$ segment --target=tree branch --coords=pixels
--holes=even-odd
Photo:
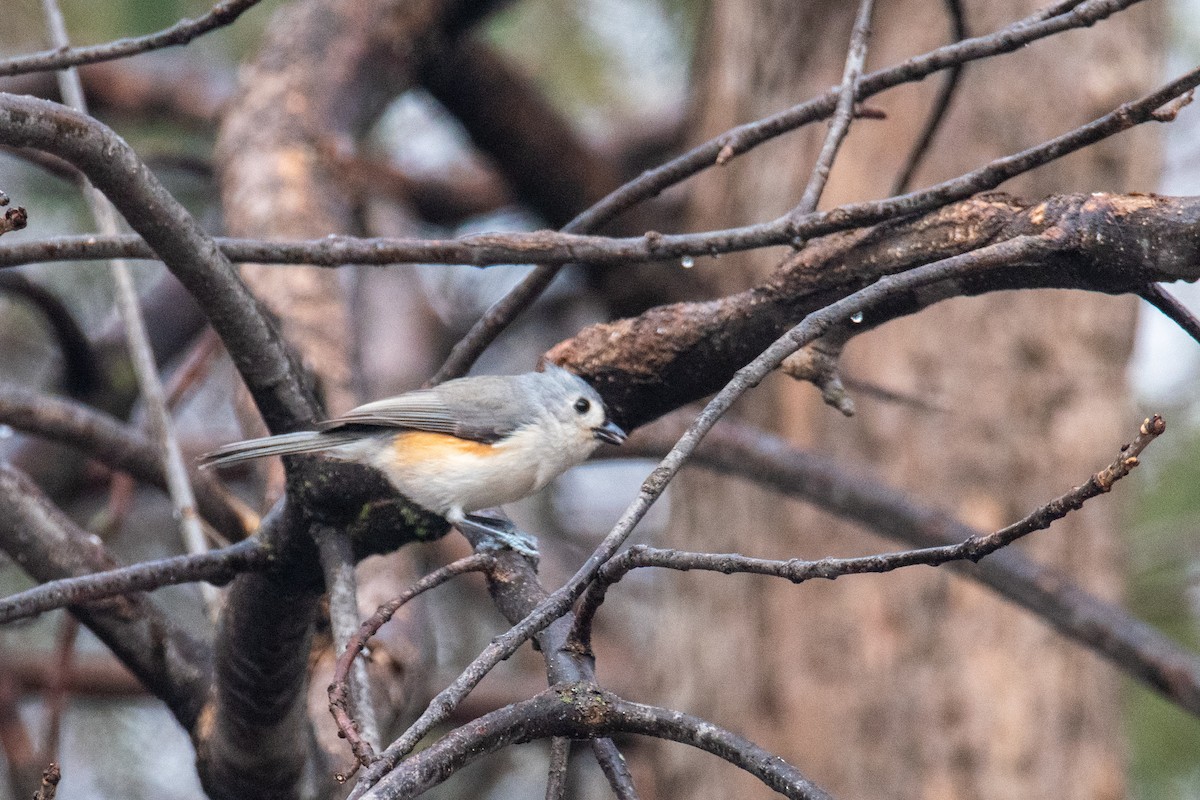
[[[184,555],[145,562],[75,577],[52,580],[30,589],[0,599],[0,624],[36,615],[54,609],[84,604],[136,592],[151,591],[168,586],[203,581],[216,585],[224,584],[242,572],[265,569],[270,559],[270,552],[257,539],[249,539],[225,548],[194,555]]]
[[[840,93],[835,87],[818,98],[761,120],[739,126],[630,181],[564,226],[563,232],[590,232],[635,205],[712,166],[724,164],[761,143],[834,113]],[[953,44],[913,58],[896,67],[871,73],[858,82],[857,101],[902,83],[919,80],[938,70],[1018,49],[1028,43],[1073,28],[1089,26],[1141,0],[1090,0],[1082,3],[1040,11],[990,35]],[[504,297],[497,301],[459,342],[430,382],[435,383],[463,374],[494,339],[549,286],[559,268],[544,262]],[[712,253],[711,247],[707,253],[660,253],[659,259]],[[791,239],[820,235],[823,231],[796,232]]]
[[[964,66],[961,62],[947,68],[945,79],[934,100],[929,117],[905,163],[898,174],[890,194],[897,195],[908,192],[912,180],[923,161],[940,127],[946,116],[960,81]],[[962,0],[944,0],[954,42],[960,42],[968,37],[968,32]]]
[[[800,319],[872,282],[939,259],[959,258],[976,248],[991,248],[1020,239],[1023,245],[992,253],[983,262],[961,261],[964,273],[950,268],[943,279],[925,283],[920,291],[893,289],[881,292],[860,319],[848,313],[834,322],[859,333],[947,298],[1021,288],[1068,288],[1112,293],[1139,292],[1156,280],[1193,280],[1200,276],[1200,247],[1193,233],[1200,222],[1200,200],[1168,201],[1171,212],[1159,215],[1153,210],[1162,198],[1136,195],[1067,195],[1032,204],[997,194],[982,195],[920,217],[877,226],[869,231],[822,238],[791,258],[762,286],[714,301],[670,305],[649,310],[636,318],[591,326],[547,352],[546,358],[578,373],[598,388],[619,423],[630,429],[717,390],[739,368]]]
[[[449,44],[425,64],[420,76],[423,85],[463,124],[477,147],[493,158],[519,197],[553,226],[560,226],[617,187],[620,183],[616,167],[575,134],[567,120],[557,112],[526,76],[520,73],[509,61],[474,36],[466,35]]]
[[[534,697],[490,713],[451,732],[416,755],[406,769],[392,773],[365,796],[364,800],[398,800],[416,797],[477,758],[509,745],[558,736],[589,738],[630,732],[683,743],[713,754],[758,778],[768,787],[788,797],[827,800],[830,796],[786,762],[734,733],[685,713],[630,702],[589,683],[557,684]]]
[[[1150,284],[1139,292],[1142,298],[1151,304],[1177,325],[1195,341],[1200,343],[1200,320],[1184,304],[1162,287],[1157,284]]]
[[[636,545],[607,562],[581,600],[571,637],[586,651],[590,651],[592,621],[610,587],[636,568],[653,567],[686,571],[694,569],[720,572],[724,574],[742,573],[780,577],[797,584],[818,578],[832,580],[845,575],[883,573],[914,565],[938,566],[957,561],[970,561],[974,563],[1029,534],[1049,527],[1051,523],[1082,507],[1086,501],[1111,490],[1114,483],[1127,475],[1139,462],[1138,458],[1146,446],[1165,431],[1165,421],[1156,414],[1143,422],[1133,443],[1122,446],[1118,459],[1079,486],[1041,506],[1022,519],[991,534],[974,533],[958,543],[892,553],[851,558],[825,558],[817,561],[760,559],[734,554],[694,553]]]
[[[12,387],[0,387],[0,422],[20,431],[41,436],[77,449],[113,469],[128,473],[139,480],[166,490],[166,478],[157,446],[139,432],[134,431],[116,419],[79,403]],[[212,477],[198,470],[190,470],[190,476],[195,489],[198,508],[203,518],[227,538],[237,540],[247,535],[242,514],[229,501],[228,495]]]
[[[825,138],[795,213],[807,214],[816,210],[838,152],[853,120],[855,99],[867,55],[867,43],[870,35],[871,19],[874,5],[872,0],[861,0],[852,31],[837,101]]]
[[[942,511],[915,503],[908,495],[865,476],[852,474],[830,459],[800,450],[781,438],[741,423],[722,421],[695,452],[696,465],[754,481],[783,494],[803,499],[841,518],[850,520],[877,534],[918,547],[936,547],[985,535]],[[1200,659],[1125,611],[1079,588],[1058,571],[1039,565],[1013,549],[995,553],[975,566],[960,561],[948,565],[1039,617],[1069,639],[1090,648],[1122,670],[1190,712],[1200,716]],[[639,455],[658,458],[670,448],[683,424],[664,421],[638,432],[622,447],[621,456]]]
[[[11,76],[34,72],[53,71],[81,65],[124,58],[146,52],[173,46],[185,45],[196,38],[215,29],[232,24],[242,13],[257,4],[260,0],[224,0],[215,5],[209,12],[195,19],[184,19],[167,28],[145,36],[122,39],[99,45],[73,48],[59,47],[38,53],[0,60],[0,76]]]
[[[0,143],[43,150],[57,155],[78,167],[115,205],[201,305],[235,362],[270,428],[278,433],[313,423],[316,406],[279,335],[235,273],[232,266],[193,219],[161,185],[122,138],[97,121],[50,102],[0,93]]]
[[[125,595],[120,601],[94,603],[76,607],[71,610],[121,659],[152,693],[163,700],[183,727],[189,730],[196,723],[209,689],[211,674],[211,651],[185,631],[178,628],[143,594]],[[19,471],[0,464],[0,547],[36,580],[44,582],[110,570],[117,566],[114,558],[91,535],[76,526],[52,504]]]

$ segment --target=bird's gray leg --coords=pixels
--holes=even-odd
[[[476,548],[482,550],[497,550],[510,549],[536,561],[539,557],[536,538],[518,528],[511,522],[505,519],[475,514],[468,514],[455,524],[463,533],[473,533],[481,539]]]

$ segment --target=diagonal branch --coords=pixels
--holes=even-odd
[[[1181,302],[1173,295],[1157,284],[1150,284],[1139,293],[1141,297],[1156,308],[1177,325],[1195,341],[1200,343],[1200,320]]]
[[[861,0],[852,31],[837,101],[824,142],[813,167],[800,201],[793,213],[805,215],[816,210],[839,150],[848,132],[854,116],[854,104],[866,58],[873,8],[873,0]]]
[[[184,19],[167,28],[145,36],[123,39],[99,45],[73,48],[59,47],[38,53],[0,60],[0,76],[11,76],[34,72],[51,71],[93,63],[118,59],[172,46],[184,45],[196,38],[215,29],[232,24],[242,13],[257,4],[260,0],[222,0],[207,13],[195,19]]]
[[[834,113],[840,92],[833,88],[820,97],[761,120],[739,126],[628,182],[564,226],[563,232],[589,232],[641,202],[715,165],[722,165],[762,143]],[[895,67],[871,73],[859,81],[856,99],[861,101],[894,86],[921,79],[941,69],[1013,51],[1033,41],[1075,28],[1087,27],[1141,0],[1089,0],[1066,7],[1059,5],[1037,12],[992,34],[951,44],[911,59]],[[560,268],[544,262],[488,310],[455,347],[430,383],[437,383],[463,374],[494,339],[549,286]],[[686,255],[706,255],[712,250],[693,253],[662,253],[658,258],[676,258]],[[791,238],[820,235],[817,231],[797,232]]]
[[[271,429],[284,432],[313,422],[316,406],[278,334],[212,240],[177,201],[163,187],[123,139],[98,121],[51,102],[0,93],[0,143],[43,150],[73,163],[115,204],[120,212],[194,296],[221,337]]]
[[[912,180],[928,153],[933,141],[945,119],[960,82],[965,64],[960,62],[947,69],[945,79],[934,100],[930,114],[905,163],[898,174],[890,194],[897,195],[908,192]],[[968,37],[965,13],[961,0],[944,0],[954,42],[960,42]]]

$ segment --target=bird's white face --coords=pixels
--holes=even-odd
[[[557,415],[564,421],[568,420],[583,431],[593,438],[596,430],[602,429],[607,420],[607,415],[602,402],[592,393],[581,393],[568,399],[563,408],[558,409]]]

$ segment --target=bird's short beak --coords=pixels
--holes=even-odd
[[[601,426],[592,430],[595,438],[604,442],[615,445],[619,445],[623,443],[628,436],[621,428],[611,421],[607,421]]]

